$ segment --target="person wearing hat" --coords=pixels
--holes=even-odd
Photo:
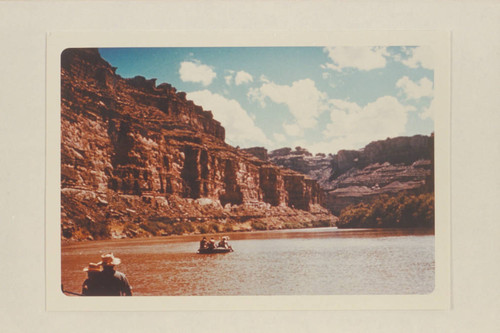
[[[82,286],[82,296],[95,296],[99,294],[99,275],[101,271],[101,266],[97,264],[93,263],[89,263],[89,265],[82,270],[87,272],[87,278],[84,282]]]
[[[228,248],[228,244],[227,241],[228,237],[227,236],[223,236],[221,240],[219,241],[218,246],[220,248],[226,248],[226,249]]]
[[[212,237],[209,242],[208,245],[208,249],[212,250],[216,248],[216,243],[214,238]]]
[[[121,263],[121,260],[113,255],[113,253],[101,255],[102,260],[97,264],[102,266],[102,272],[99,273],[99,296],[132,296],[131,287],[125,275],[125,274],[115,270],[115,266]]]
[[[208,247],[208,242],[206,236],[205,238],[204,236],[200,242],[200,249],[207,249]]]
[[[228,241],[229,237],[227,236],[223,236],[221,240],[218,244],[218,247],[220,248],[231,249],[232,251],[232,247],[228,244]]]

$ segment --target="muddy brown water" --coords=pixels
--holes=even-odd
[[[100,254],[112,252],[123,261],[116,269],[126,274],[133,289],[134,295],[153,296],[186,295],[327,295],[378,294],[426,294],[434,290],[434,236],[431,230],[403,230],[315,228],[309,229],[255,232],[249,233],[229,233],[230,243],[235,251],[224,254],[196,254],[201,236],[179,236],[142,239],[96,241],[62,245],[62,275],[61,280],[65,290],[79,292],[86,275],[82,270],[89,262],[99,262]],[[217,240],[222,234],[213,235]]]

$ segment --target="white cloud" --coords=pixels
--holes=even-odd
[[[295,136],[295,137],[304,135],[303,134],[303,131],[300,126],[296,123],[292,124],[288,124],[284,123],[283,126],[283,128],[286,134],[290,136]]]
[[[327,124],[326,129],[323,133],[325,139],[329,139],[322,143],[316,144],[315,150],[321,147],[323,148],[330,147],[329,152],[335,152],[341,149],[357,149],[376,139],[381,139],[403,135],[408,118],[408,112],[416,110],[414,107],[401,104],[395,97],[389,96],[385,96],[377,99],[377,100],[362,107],[355,103],[336,99],[330,101],[330,115],[331,123]]]
[[[280,133],[274,133],[273,136],[275,141],[279,143],[285,142],[286,140],[286,136]]]
[[[435,107],[435,102],[434,98],[429,106],[430,107],[424,108],[424,110],[420,115],[419,113],[420,118],[424,120],[427,119],[434,119]]]
[[[228,142],[233,145],[248,146],[252,146],[261,144],[266,145],[270,142],[262,130],[255,125],[254,121],[235,99],[228,99],[223,96],[211,92],[207,90],[202,90],[193,92],[187,93],[187,98],[200,105],[206,110],[211,110],[216,120],[220,121],[222,125],[226,130],[226,138]]]
[[[226,75],[228,76],[224,76],[225,82],[227,85],[231,85],[232,79],[232,75]]]
[[[266,76],[262,74],[259,78],[260,81],[264,83],[269,83],[270,81]]]
[[[352,47],[330,47],[324,48],[324,50],[332,61],[332,63],[328,63],[322,66],[324,68],[329,68],[333,70],[340,71],[344,68],[355,68],[359,70],[364,70],[366,71],[378,68],[382,68],[386,66],[386,57],[391,56],[385,47],[354,46]]]
[[[420,67],[429,69],[433,69],[433,56],[432,51],[430,47],[418,47],[411,49],[405,49],[405,53],[407,53],[409,57],[405,60],[400,61],[410,68],[416,68]]]
[[[253,82],[253,78],[252,75],[244,71],[240,71],[236,73],[235,79],[235,83],[237,86],[246,83]]]
[[[242,70],[237,72],[233,70],[227,70],[226,72],[230,73],[224,77],[227,85],[230,85],[234,82],[238,86],[245,83],[253,82],[253,76],[250,74]]]
[[[251,89],[247,95],[252,100],[260,102],[261,106],[265,106],[265,102],[266,98],[278,104],[285,104],[296,121],[296,125],[302,128],[311,128],[315,126],[317,122],[317,117],[326,109],[325,105],[326,95],[317,89],[313,80],[309,79],[305,79],[293,82],[291,86],[279,85],[272,82],[265,83],[259,88]]]
[[[185,61],[180,64],[179,74],[182,81],[187,82],[191,82],[200,83],[204,85],[204,86],[208,86],[213,80],[216,76],[216,73],[212,69],[212,68],[206,65],[196,62]]]
[[[396,87],[400,88],[403,93],[405,94],[407,99],[412,99],[416,100],[425,97],[433,97],[433,82],[425,77],[421,79],[417,82],[412,81],[408,76],[404,76],[396,82]]]
[[[266,96],[261,93],[259,88],[250,88],[247,94],[248,99],[252,101],[258,102],[261,107],[263,108],[266,106],[265,99]]]

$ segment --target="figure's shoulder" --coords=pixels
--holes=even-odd
[[[117,271],[115,271],[115,277],[121,279],[121,280],[126,279],[126,277],[124,273]]]

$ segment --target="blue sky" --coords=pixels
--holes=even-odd
[[[226,140],[230,145],[243,147],[264,146],[270,150],[285,147],[301,146],[314,153],[335,153],[341,149],[358,149],[373,141],[391,137],[421,134],[428,135],[434,131],[433,111],[434,75],[431,49],[421,46],[382,47],[376,46],[338,47],[315,47],[147,48],[101,48],[100,53],[111,65],[117,67],[117,73],[126,78],[140,75],[149,78],[157,78],[157,84],[166,82],[187,93],[187,98],[213,113],[226,129]]]

